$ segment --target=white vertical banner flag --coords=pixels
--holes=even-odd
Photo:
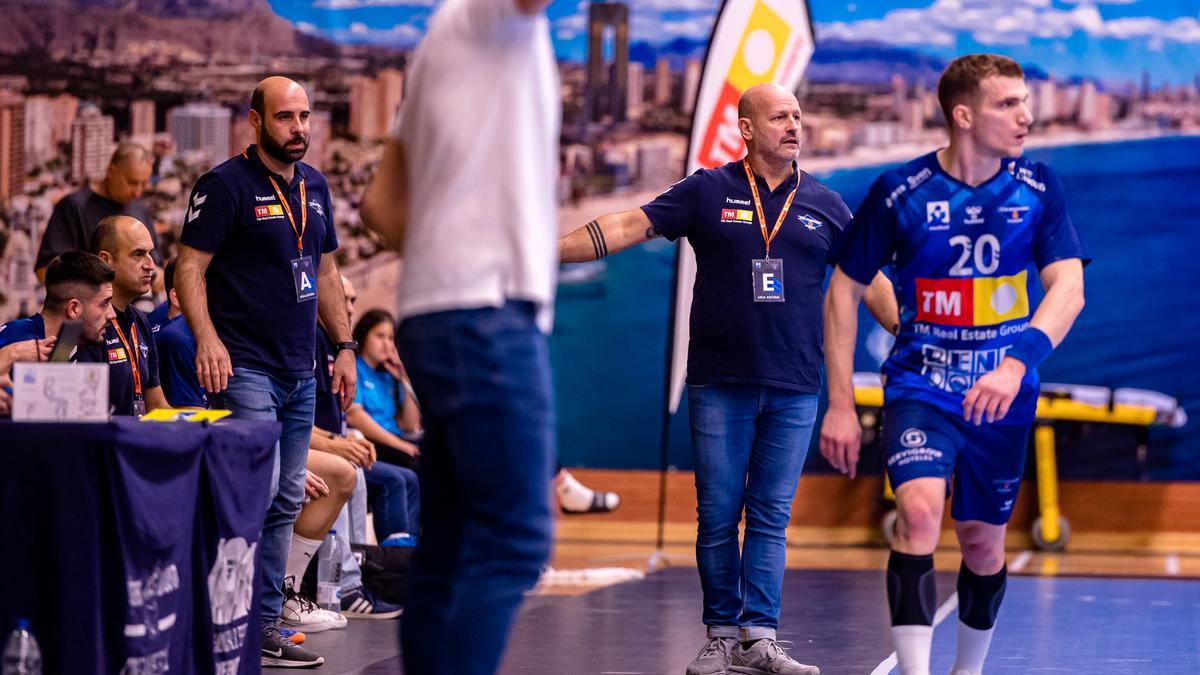
[[[790,90],[798,87],[814,50],[814,37],[807,2],[803,0],[726,0],[719,11],[714,27],[697,96],[685,176],[701,168],[711,169],[744,157],[745,149],[738,126],[737,104],[741,94],[752,85],[764,82],[775,82]],[[668,377],[669,385],[668,412],[673,415],[678,409],[685,383],[690,314],[696,270],[695,253],[686,239],[679,239],[672,321],[672,339]]]

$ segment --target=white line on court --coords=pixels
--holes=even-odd
[[[957,593],[953,593],[936,611],[933,623],[934,629],[956,610],[958,605],[958,600]],[[898,665],[897,654],[893,652],[871,672],[871,675],[888,675]]]
[[[1180,560],[1178,554],[1169,554],[1165,560],[1165,566],[1168,575],[1175,576],[1179,576],[1180,572]]]
[[[1009,567],[1010,572],[1017,573],[1024,569],[1033,558],[1033,553],[1027,550],[1021,552],[1014,558],[1012,563]]]

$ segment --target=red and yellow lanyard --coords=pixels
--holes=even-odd
[[[297,239],[297,250],[303,255],[303,243],[302,238],[306,229],[307,215],[307,210],[305,180],[301,178],[299,183],[300,197],[302,208],[301,226],[297,229],[289,201],[272,176],[268,177],[280,201]]]

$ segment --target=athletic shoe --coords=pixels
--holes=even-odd
[[[302,632],[283,627],[279,628],[281,634],[288,639],[294,644],[298,645],[303,644],[307,636]]]
[[[736,644],[736,640],[731,637],[710,637],[697,656],[686,669],[686,675],[724,675],[731,662],[732,651]]]
[[[341,613],[350,618],[363,619],[393,619],[400,616],[403,612],[403,607],[382,601],[373,597],[365,587],[361,587],[343,596],[341,602]]]
[[[284,588],[285,599],[280,612],[281,621],[289,627],[298,629],[307,633],[316,633],[344,628],[347,624],[347,619],[339,613],[320,608],[314,603],[293,590],[290,577],[285,583]]]
[[[268,624],[262,627],[261,666],[266,667],[303,668],[315,668],[321,666],[324,662],[323,657],[293,643],[282,635],[277,626]]]
[[[759,639],[748,649],[739,644],[733,649],[732,661],[728,669],[730,674],[755,675],[821,675],[818,667],[801,664],[790,658],[778,641],[770,639]]]
[[[563,469],[555,487],[559,500],[561,512],[568,515],[586,513],[605,513],[616,509],[620,503],[620,496],[614,492],[600,491],[595,491],[583,485],[569,472]]]

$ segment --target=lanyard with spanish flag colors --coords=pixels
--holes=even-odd
[[[281,203],[286,215],[297,238],[297,250],[303,255],[303,243],[302,238],[306,229],[307,215],[307,207],[305,186],[305,182],[302,177],[299,182],[300,198],[302,206],[301,226],[297,229],[291,208],[287,197],[276,182],[273,177],[268,177]]]
[[[140,349],[136,321],[131,324],[130,338],[127,340],[121,327],[118,321],[115,318],[110,321],[128,355],[128,359],[131,366],[136,398],[141,398],[143,395],[138,358]],[[132,349],[130,349],[130,343],[132,343]]]
[[[766,228],[766,221],[760,197],[754,175],[747,157],[743,159],[743,165],[750,187],[766,249],[766,258],[770,259],[770,247],[771,243],[780,230],[786,218],[789,209],[799,187],[799,180],[787,198],[772,230],[769,234]]]

